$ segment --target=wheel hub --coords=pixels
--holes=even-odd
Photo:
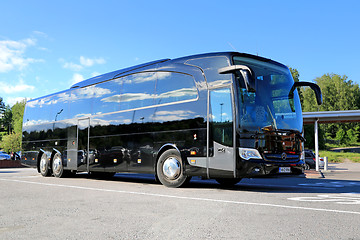
[[[166,177],[170,179],[176,179],[179,175],[181,170],[181,166],[178,160],[177,159],[173,157],[168,157],[170,158],[166,159],[163,165],[163,172]]]
[[[55,173],[59,173],[61,170],[61,158],[57,157],[53,160],[53,170]]]
[[[45,172],[46,170],[46,163],[47,159],[43,157],[42,157],[40,161],[40,168],[41,172]]]

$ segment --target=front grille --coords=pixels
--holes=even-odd
[[[285,162],[295,162],[299,161],[300,155],[298,154],[286,154],[286,155],[285,159],[283,154],[279,154],[267,153],[266,154],[262,154],[264,155],[264,159],[267,161]]]

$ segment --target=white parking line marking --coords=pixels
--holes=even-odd
[[[287,198],[290,200],[299,201],[318,202],[334,202],[338,204],[348,204],[346,205],[353,204],[360,204],[360,193],[343,193],[339,194],[326,194],[318,195],[315,197],[299,197]]]
[[[226,203],[242,205],[248,205],[259,206],[270,207],[281,208],[294,209],[303,210],[318,211],[325,212],[338,213],[351,214],[360,215],[360,212],[352,211],[348,211],[332,209],[314,208],[307,207],[293,206],[273,204],[264,203],[246,202],[227,200],[216,199],[191,197],[159,194],[152,193],[138,192],[119,190],[105,189],[99,188],[85,187],[70,185],[55,184],[34,182],[21,180],[9,179],[4,179],[0,178],[1,181],[16,182],[30,184],[58,187],[77,189],[94,191],[109,192],[128,194],[139,195],[149,196],[154,197],[169,198],[178,199],[191,200],[211,202],[222,203]]]
[[[280,188],[289,188],[300,189],[298,188],[305,189],[303,188],[312,189],[325,189],[331,190],[335,188],[331,187],[323,187],[322,185],[318,186],[316,185],[298,184],[298,186],[280,185],[262,184],[244,183],[240,183],[237,185],[242,186],[250,186],[263,187]]]
[[[343,181],[345,182],[325,182],[311,183],[297,184],[300,186],[318,187],[327,187],[338,188],[342,188],[346,186],[359,186],[360,184],[360,183],[356,182],[347,182]]]

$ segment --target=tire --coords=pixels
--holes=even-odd
[[[168,187],[176,188],[181,186],[187,182],[190,178],[184,175],[184,169],[182,160],[180,155],[178,151],[174,149],[170,149],[168,150],[167,150],[162,154],[158,160],[156,170],[157,176],[160,182],[164,185]]]
[[[305,170],[310,170],[311,169],[310,165],[306,163],[305,166]]]
[[[54,176],[58,178],[60,178],[65,177],[67,172],[65,171],[63,167],[61,155],[58,153],[57,153],[53,156],[52,165],[52,171]]]
[[[51,171],[49,167],[49,161],[46,154],[44,152],[41,156],[39,164],[39,169],[42,176],[46,177],[51,175]]]
[[[215,179],[221,186],[226,187],[231,187],[235,185],[241,181],[241,178],[217,178],[219,179]]]

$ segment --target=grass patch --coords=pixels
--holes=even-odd
[[[345,159],[349,159],[350,161],[360,163],[360,153],[342,152],[337,152],[320,150],[319,153],[321,157],[328,157],[328,161],[331,162],[344,162]]]

